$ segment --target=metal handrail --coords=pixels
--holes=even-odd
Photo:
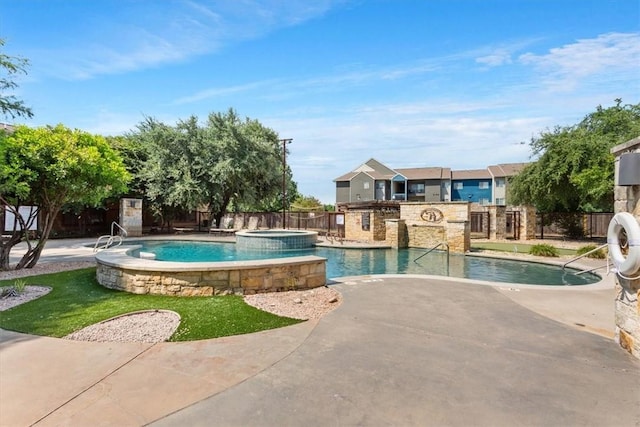
[[[123,242],[125,237],[127,237],[128,233],[124,228],[117,223],[118,222],[113,221],[111,225],[111,235],[103,235],[99,237],[94,246],[94,252],[101,250],[106,249],[112,246],[117,239],[117,244],[114,246],[120,246]],[[106,242],[103,246],[99,246],[100,242],[106,238]],[[115,231],[116,227],[119,230],[120,234],[116,234]]]
[[[441,246],[445,246],[446,247],[447,255],[449,252],[449,245],[445,242],[441,242],[431,248],[426,252],[415,259],[414,258],[414,262],[416,262],[423,257],[427,255],[436,249]]]
[[[441,242],[431,248],[426,252],[415,259],[414,260],[415,264],[420,259],[443,245],[446,249],[446,272],[447,276],[449,275],[450,259],[450,252],[448,243],[444,242]]]
[[[599,246],[585,253],[575,257],[563,264],[562,269],[564,270],[570,264],[578,260],[607,247],[609,245],[606,243]],[[586,270],[583,270],[575,274],[579,275],[597,270],[601,268],[609,267],[612,264],[607,261],[605,265]]]
[[[124,234],[124,237],[128,237],[128,233],[126,229],[125,229],[116,222],[114,220],[111,225],[111,236],[115,236],[116,235],[114,231],[114,226],[118,228],[121,232],[121,234]]]
[[[576,261],[602,249],[608,246],[608,244],[604,244],[602,245],[597,247],[591,250],[572,259],[563,264],[562,269],[564,270],[566,266]]]
[[[602,268],[607,268],[607,269],[613,265],[613,263],[607,262],[607,264],[601,266],[595,267],[591,269],[585,270],[583,270],[577,273],[574,274],[576,275],[580,275],[585,273],[589,273]]]

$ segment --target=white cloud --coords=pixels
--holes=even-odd
[[[194,94],[183,97],[172,102],[177,105],[188,104],[203,101],[209,99],[223,96],[234,95],[241,93],[263,88],[276,83],[275,79],[274,81],[258,81],[245,84],[226,87],[205,89]]]
[[[511,57],[511,53],[507,49],[501,48],[496,50],[489,54],[481,57],[476,58],[476,62],[482,64],[492,67],[508,64],[512,63]]]
[[[334,179],[373,157],[394,168],[436,166],[469,169],[483,168],[492,164],[528,161],[530,152],[528,143],[531,137],[544,127],[554,125],[553,117],[522,115],[515,111],[504,113],[502,104],[451,102],[441,101],[432,103],[382,104],[372,107],[342,111],[334,115],[327,111],[323,114],[316,112],[313,117],[287,118],[272,118],[262,122],[288,137],[293,136],[294,140],[289,149],[288,163],[292,168],[301,193],[318,197],[324,203],[333,203],[335,199],[335,186]]]
[[[295,25],[322,15],[343,1],[337,0],[328,0],[310,3],[305,0],[293,0],[285,2],[272,0],[250,1],[185,0],[180,2],[122,3],[117,12],[108,19],[100,15],[100,21],[89,23],[82,28],[69,25],[65,34],[69,42],[65,47],[43,46],[42,50],[30,56],[40,65],[39,72],[70,80],[90,79],[98,75],[123,73],[183,61],[193,57],[217,51],[223,46],[258,37],[280,28]],[[110,34],[106,39],[103,34]]]
[[[609,33],[590,39],[582,39],[575,42],[561,47],[550,49],[548,53],[541,55],[530,53],[523,54],[519,58],[520,63],[533,66],[542,76],[544,83],[555,90],[572,90],[584,80],[600,76],[625,74],[630,78],[634,75],[637,80],[640,61],[640,33]]]

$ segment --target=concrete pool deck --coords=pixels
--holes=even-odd
[[[195,342],[150,344],[86,343],[0,331],[0,426],[25,425],[335,425],[637,425],[640,421],[640,363],[612,341],[614,287],[545,289],[515,287],[505,284],[481,286],[457,279],[413,276],[366,276],[344,279],[334,285],[343,295],[344,303],[322,319],[260,333]],[[43,252],[43,263],[91,259],[92,253],[75,241],[56,241]]]

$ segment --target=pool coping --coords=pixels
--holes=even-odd
[[[140,249],[143,245],[123,245],[117,247],[101,251],[95,254],[96,261],[110,267],[120,267],[134,270],[147,271],[172,272],[209,271],[213,265],[220,270],[232,270],[241,267],[250,267],[259,268],[276,267],[284,265],[295,265],[307,263],[311,261],[326,261],[326,258],[321,257],[314,255],[308,255],[296,257],[275,258],[260,260],[224,261],[194,262],[187,263],[183,262],[152,260],[134,257],[129,253],[136,249]]]
[[[124,253],[141,247],[137,242],[149,240],[196,241],[227,243],[235,243],[229,240],[224,241],[201,238],[197,236],[181,236],[177,238],[154,236],[154,238],[143,238],[130,240],[121,246],[96,253],[96,261],[101,254],[112,253],[120,253],[117,257],[111,254],[108,259],[100,258],[103,264],[113,267],[119,266],[144,271],[157,271],[161,272],[176,271],[205,271],[210,269],[213,262],[219,270],[232,270],[240,266],[263,267],[275,267],[287,264],[292,265],[300,264],[316,260],[326,260],[326,258],[313,255],[307,255],[298,257],[276,258],[261,260],[233,261],[194,262],[186,264],[181,262],[146,260],[128,255]],[[546,289],[582,290],[586,291],[590,290],[611,289],[615,287],[614,274],[607,274],[602,271],[595,271],[590,273],[600,277],[599,281],[591,284],[571,285],[546,285],[491,281],[438,275],[385,273],[355,276],[326,277],[327,286],[345,281],[381,276],[396,277],[424,277],[476,284],[501,288]],[[484,258],[492,258],[523,262],[527,262],[562,267],[569,259],[543,259],[522,253],[514,254],[506,253],[466,252],[464,256]],[[344,245],[333,245],[317,244],[316,247],[342,249],[390,249],[390,246],[350,245],[346,241]],[[575,270],[584,270],[594,268],[594,264],[588,264],[589,259],[584,259],[575,260],[569,268]],[[118,259],[127,260],[124,264],[115,264]],[[591,260],[591,262],[604,262],[607,260]]]

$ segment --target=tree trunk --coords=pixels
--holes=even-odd
[[[42,234],[35,247],[31,247],[31,244],[27,237],[28,250],[16,266],[16,270],[24,268],[33,268],[37,263],[45,246],[52,228],[54,220],[60,209],[59,207],[52,209],[52,211],[44,213],[44,224]]]
[[[5,240],[1,237],[0,246],[0,271],[5,271],[10,270],[10,253],[13,247],[22,241],[24,235],[24,231],[18,230],[13,232],[13,233],[9,238]]]
[[[225,195],[222,202],[219,210],[215,212],[209,212],[210,217],[213,217],[215,221],[215,224],[217,228],[221,228],[221,223],[222,219],[227,212],[227,208],[230,202],[230,197],[229,197]],[[210,202],[209,206],[213,206],[212,202],[211,204]]]
[[[221,222],[224,215],[224,213],[222,212],[215,212],[213,215],[213,216],[215,223],[215,227],[217,228],[221,228]]]

